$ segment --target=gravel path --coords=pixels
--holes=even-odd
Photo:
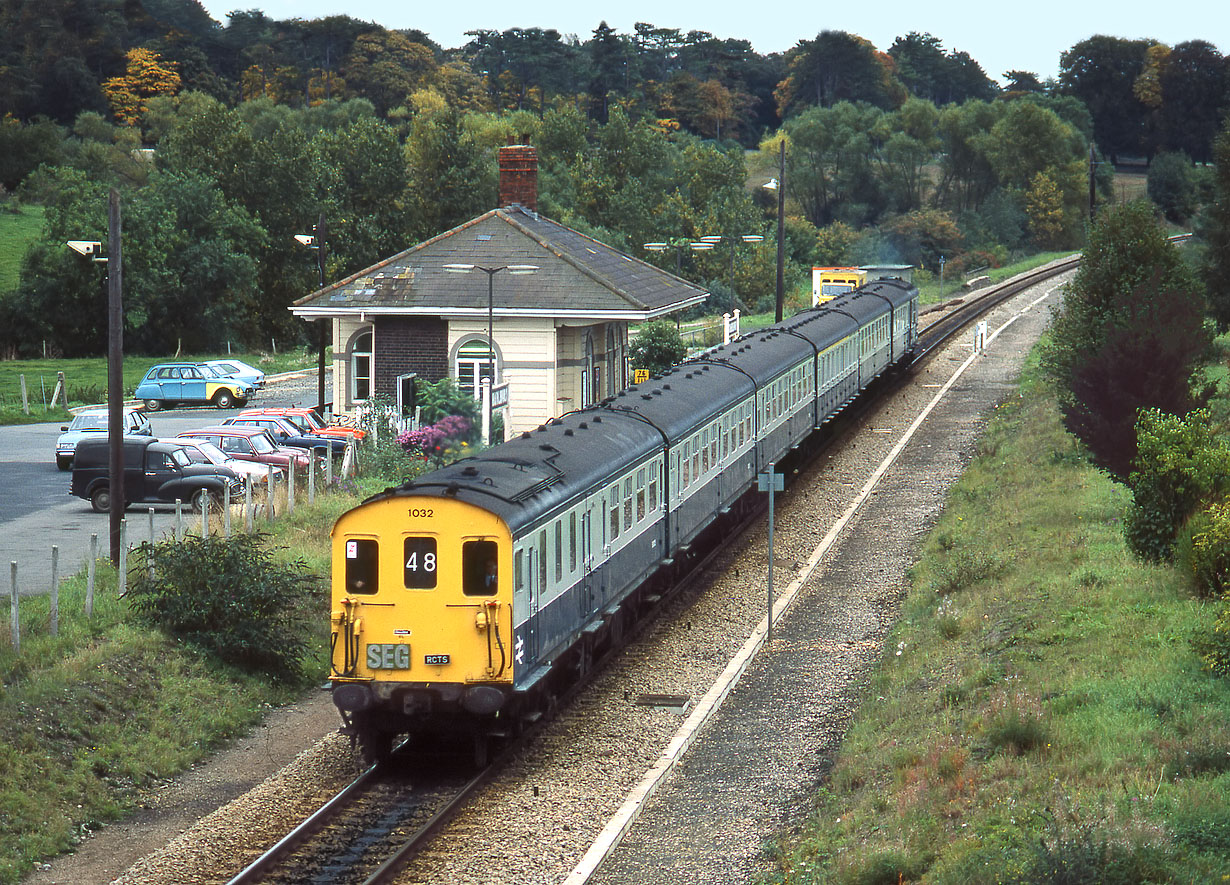
[[[1010,390],[1022,360],[1049,317],[1040,306],[1006,332],[953,390],[953,399],[931,417],[775,631],[772,647],[758,657],[685,757],[649,802],[623,843],[599,870],[595,881],[614,883],[658,881],[743,882],[768,866],[761,846],[806,807],[805,795],[823,777],[891,624],[919,538],[942,508],[947,490],[969,460],[989,409]],[[635,704],[641,693],[703,695],[764,615],[766,527],[760,526],[718,559],[710,585],[672,601],[655,624],[487,788],[401,876],[404,883],[557,883],[565,880],[623,800],[660,756],[684,719],[676,713]],[[345,741],[335,736],[314,744],[307,729],[285,737],[288,744],[308,749],[293,764],[142,860],[118,881],[128,883],[224,882],[302,816],[304,807],[342,783],[358,766]],[[778,498],[776,579],[784,588],[913,418],[970,351],[965,340],[944,353],[820,466]],[[84,883],[109,881],[97,876],[36,880]],[[1002,321],[1003,307],[988,320],[993,331]],[[110,828],[87,843],[84,852],[107,837]]]

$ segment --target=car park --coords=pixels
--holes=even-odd
[[[193,463],[182,448],[150,437],[125,438],[122,449],[125,507],[134,504],[188,502],[198,512],[221,501],[227,489],[233,497],[242,494],[242,482],[235,472],[223,466]],[[94,512],[109,512],[111,505],[110,468],[110,447],[107,439],[89,439],[79,444],[74,461],[70,493],[90,501]]]
[[[238,426],[259,427],[267,430],[276,443],[280,445],[312,450],[325,449],[330,455],[337,456],[343,455],[348,444],[345,438],[302,433],[297,426],[284,418],[270,415],[241,415],[228,417],[221,423],[226,426]]]
[[[70,424],[61,426],[61,432],[55,446],[55,458],[57,466],[60,470],[68,470],[72,465],[78,443],[86,439],[100,438],[107,439],[109,427],[109,410],[105,407],[82,410],[76,414]],[[145,413],[135,407],[124,407],[122,414],[123,435],[128,436],[154,436],[152,425]]]
[[[297,426],[302,433],[329,436],[348,437],[360,441],[366,437],[365,431],[357,427],[338,423],[328,424],[315,410],[305,407],[281,407],[272,406],[243,410],[238,417],[261,416],[269,415],[284,418]]]
[[[208,374],[197,364],[184,362],[159,364],[151,367],[137,387],[133,397],[143,401],[148,410],[155,411],[177,404],[209,404],[221,408],[242,407],[255,392],[255,385],[239,379]]]
[[[195,463],[203,464],[207,463],[225,467],[232,470],[242,479],[249,478],[253,481],[265,481],[272,466],[252,461],[243,460],[231,457],[210,441],[203,439],[180,437],[162,439],[161,441],[183,448],[190,459]],[[279,479],[285,474],[281,468],[273,467],[274,479]]]
[[[226,426],[209,426],[179,433],[176,437],[202,439],[211,442],[229,456],[238,459],[288,469],[305,470],[311,461],[306,449],[278,446],[265,429],[254,427]]]
[[[203,365],[209,366],[217,370],[223,375],[239,379],[251,384],[258,389],[264,386],[266,375],[263,371],[238,360],[229,358],[205,361]]]

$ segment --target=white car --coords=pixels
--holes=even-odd
[[[68,470],[72,465],[77,444],[81,439],[94,438],[107,438],[109,423],[109,411],[107,407],[85,409],[77,413],[70,424],[61,426],[55,449],[55,458],[57,466],[60,470]],[[154,436],[152,426],[146,414],[135,407],[128,406],[123,408],[122,421],[124,436]]]
[[[243,362],[227,358],[225,359],[207,361],[202,364],[213,368],[226,377],[236,378],[254,385],[258,389],[263,387],[265,382],[265,372]]]
[[[160,440],[182,447],[190,459],[195,463],[209,463],[227,467],[246,481],[250,476],[252,483],[265,482],[270,469],[269,465],[232,458],[211,442],[203,439],[177,437]],[[274,481],[280,481],[284,475],[284,470],[273,466]]]

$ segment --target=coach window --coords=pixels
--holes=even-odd
[[[650,466],[650,475],[648,488],[649,508],[650,512],[656,512],[658,508],[658,476],[660,468],[660,464],[656,463]]]
[[[359,594],[375,594],[378,590],[378,541],[363,539],[347,539],[345,543],[345,586],[347,592]]]
[[[577,514],[575,510],[569,513],[569,573],[577,571]]]
[[[554,527],[555,579],[557,583],[562,581],[563,573],[563,541],[562,520],[556,520]]]
[[[690,459],[688,447],[688,442],[683,443],[681,459],[682,461],[682,476],[680,489],[686,488],[690,483]]]
[[[705,428],[702,432],[700,441],[702,457],[701,466],[701,471],[705,473],[709,472],[710,464],[709,435],[709,429]]]
[[[612,542],[618,538],[620,531],[620,507],[619,484],[615,483],[608,489],[609,519],[611,538]]]
[[[641,521],[645,516],[646,512],[646,469],[642,468],[637,471],[636,488],[636,517],[637,522]]]
[[[514,589],[515,593],[521,593],[525,590],[524,583],[524,550],[518,548],[514,555]]]
[[[624,530],[629,530],[633,522],[633,477],[630,475],[623,480],[623,524]]]

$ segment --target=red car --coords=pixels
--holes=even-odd
[[[264,407],[243,410],[238,417],[261,417],[268,416],[282,418],[292,423],[304,434],[350,438],[360,441],[366,436],[365,431],[353,426],[338,424],[326,424],[314,410],[304,407]]]
[[[210,441],[230,457],[242,460],[272,465],[287,470],[292,464],[296,470],[307,470],[311,457],[307,450],[278,446],[263,428],[232,426],[209,426],[180,433],[177,437],[203,439]]]

